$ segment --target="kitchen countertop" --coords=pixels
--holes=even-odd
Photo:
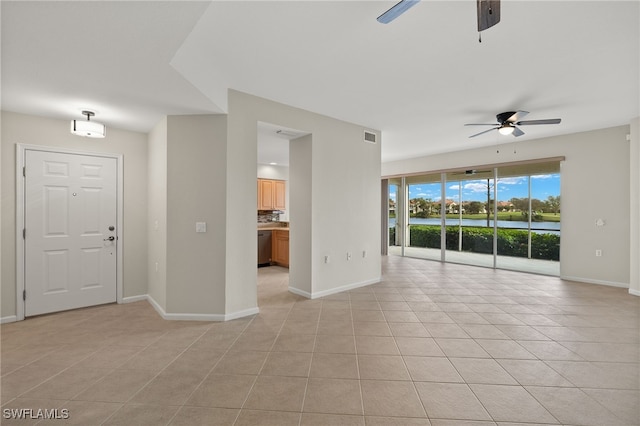
[[[260,230],[289,230],[289,228],[288,223],[278,222],[279,223],[273,222],[275,223],[261,223],[257,225],[257,229]]]

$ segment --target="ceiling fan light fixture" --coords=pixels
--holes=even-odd
[[[104,138],[106,135],[106,128],[104,124],[94,121],[90,121],[90,118],[96,114],[91,111],[82,111],[82,114],[87,117],[86,121],[84,120],[71,120],[70,126],[70,130],[72,134],[84,137],[99,138]]]
[[[506,124],[502,126],[498,129],[498,130],[501,135],[509,135],[513,133],[515,128],[512,125]]]

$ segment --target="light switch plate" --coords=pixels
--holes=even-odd
[[[206,231],[206,222],[196,222],[196,232],[199,233],[205,233]]]

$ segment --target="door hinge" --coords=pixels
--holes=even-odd
[[[23,228],[23,239],[26,239],[26,228]]]
[[[23,290],[23,301],[26,300],[26,290]]]
[[[26,168],[27,167],[23,166],[23,177],[26,177]]]

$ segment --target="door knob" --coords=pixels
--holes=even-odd
[[[113,236],[111,236],[105,239],[102,240],[104,241],[114,241],[115,239],[115,237]]]

